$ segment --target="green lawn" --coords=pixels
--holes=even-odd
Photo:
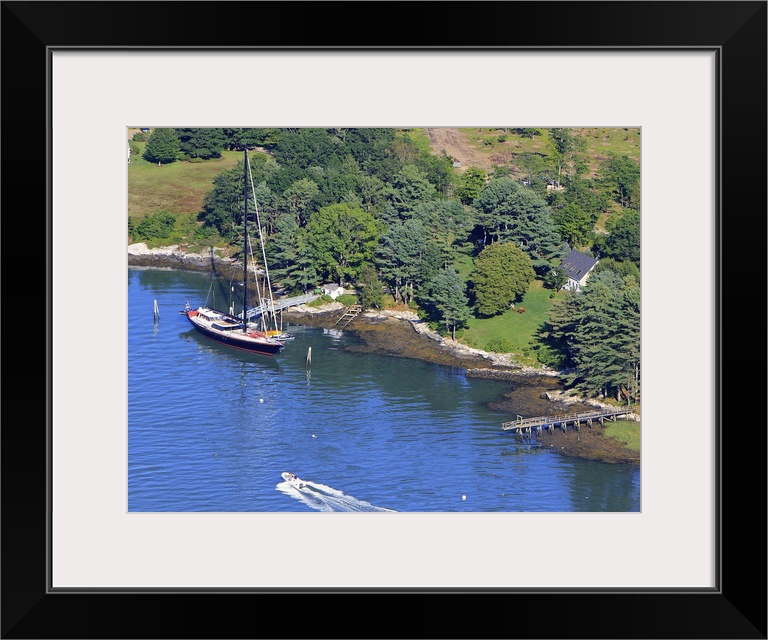
[[[165,210],[174,215],[178,215],[201,211],[205,194],[212,189],[213,179],[223,171],[235,166],[242,161],[242,153],[237,151],[224,151],[221,158],[197,163],[185,162],[176,162],[159,166],[143,160],[140,155],[133,155],[128,166],[128,216],[139,220],[148,214],[160,210]],[[145,144],[139,143],[142,148]]]
[[[468,328],[463,331],[460,341],[474,348],[485,350],[490,341],[506,340],[515,345],[514,353],[523,355],[522,360],[527,364],[532,364],[536,361],[535,354],[531,348],[535,343],[538,328],[546,321],[548,313],[554,301],[550,296],[551,290],[543,288],[541,281],[535,280],[521,302],[515,308],[523,307],[527,310],[523,314],[511,309],[498,316],[483,319],[473,318],[468,322]]]
[[[625,444],[630,449],[636,451],[640,451],[641,447],[640,438],[640,426],[637,422],[618,420],[613,423],[606,423],[604,430],[604,434]]]

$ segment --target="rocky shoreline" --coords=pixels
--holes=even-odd
[[[351,332],[360,338],[359,344],[348,348],[353,351],[373,353],[420,360],[464,370],[467,377],[510,382],[511,391],[489,405],[492,409],[514,414],[519,413],[522,406],[530,416],[610,407],[598,400],[573,397],[561,386],[560,372],[545,368],[524,367],[505,354],[488,353],[447,339],[435,332],[412,311],[383,310],[364,312],[342,330]],[[639,463],[639,453],[628,449],[617,441],[603,436],[602,426],[597,425],[579,432],[541,434],[542,445],[565,455],[613,463]],[[230,272],[236,261],[212,251],[209,255],[186,253],[177,246],[149,249],[143,242],[129,246],[128,266],[161,269],[176,269],[208,272],[213,271]],[[333,302],[317,308],[303,305],[285,310],[282,318],[289,323],[333,329],[346,308],[341,303]],[[626,418],[639,421],[639,416],[631,414]]]

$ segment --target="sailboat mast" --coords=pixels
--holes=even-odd
[[[247,245],[248,239],[247,225],[248,205],[248,170],[247,148],[244,148],[244,211],[243,220],[244,224],[243,241],[243,263],[244,267],[243,284],[243,332],[245,333],[247,329],[247,294],[248,290],[247,271],[248,259],[247,261],[248,249]]]

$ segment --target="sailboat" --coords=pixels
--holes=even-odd
[[[248,303],[248,259],[249,253],[248,218],[248,205],[249,165],[247,149],[244,149],[244,184],[243,243],[243,312],[239,315],[234,314],[233,309],[227,312],[205,306],[201,306],[196,309],[185,307],[183,312],[194,328],[207,337],[228,347],[270,357],[277,355],[285,346],[286,341],[273,331],[267,332],[264,326],[249,322]],[[254,193],[255,213],[263,250],[263,238],[261,238],[261,227]],[[262,308],[270,306],[261,304]],[[268,280],[265,289],[269,287]]]

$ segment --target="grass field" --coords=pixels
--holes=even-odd
[[[615,439],[623,443],[630,449],[636,451],[640,451],[641,447],[640,436],[640,426],[637,422],[618,420],[613,423],[606,423],[604,430],[604,434],[608,437]]]
[[[609,153],[625,155],[638,162],[640,161],[640,128],[614,128],[573,128],[572,133],[584,141],[585,149],[579,153],[588,159],[589,172],[586,177],[595,177],[598,171],[600,162],[607,158]],[[537,135],[532,138],[515,133],[511,129],[471,128],[459,129],[475,147],[477,152],[496,157],[500,160],[519,154],[530,153],[549,155],[552,150],[547,129],[540,129],[542,135]],[[508,159],[511,165],[515,164],[513,159]]]
[[[545,289],[540,281],[536,280],[532,284],[522,301],[515,306],[525,308],[525,313],[519,313],[515,310],[511,309],[498,316],[483,319],[473,318],[468,322],[468,328],[463,331],[459,341],[471,347],[486,350],[490,342],[507,341],[516,347],[512,350],[525,364],[532,365],[536,363],[536,356],[532,348],[535,343],[538,329],[546,320],[554,299],[550,297],[551,290]]]
[[[212,189],[214,178],[222,172],[237,165],[242,159],[242,153],[237,151],[224,151],[221,158],[197,163],[185,162],[176,162],[160,166],[143,160],[140,155],[133,155],[128,166],[128,215],[135,220],[139,220],[148,214],[161,210],[165,210],[174,215],[194,213],[201,211],[205,194]],[[146,143],[138,143],[142,151]]]

